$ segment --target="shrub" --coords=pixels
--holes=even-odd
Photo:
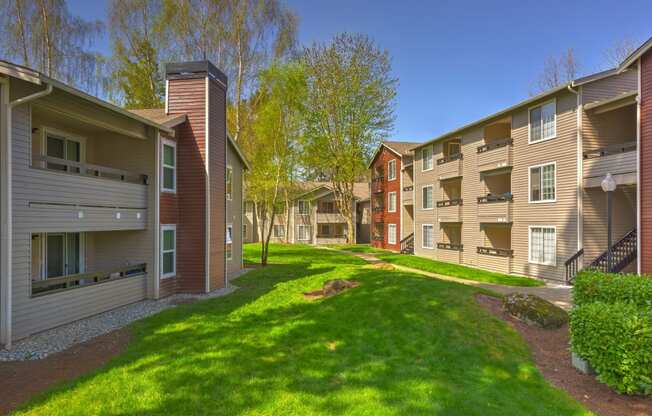
[[[633,274],[612,274],[593,271],[582,271],[577,275],[573,289],[573,300],[575,305],[582,305],[597,301],[608,303],[622,302],[634,304],[643,307],[652,307],[652,278]]]
[[[598,374],[598,379],[622,393],[652,393],[652,309],[642,308],[632,303],[614,303],[594,302],[577,306],[572,310],[570,323],[572,348],[575,353],[589,362]]]

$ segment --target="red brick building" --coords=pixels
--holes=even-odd
[[[412,164],[413,158],[411,150],[417,143],[385,141],[379,146],[370,163],[371,175],[372,242],[374,247],[395,251],[401,251],[401,241],[413,234],[413,187]]]

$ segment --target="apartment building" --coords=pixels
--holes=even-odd
[[[369,165],[371,172],[372,246],[378,248],[409,253],[413,253],[413,235],[414,213],[413,158],[413,149],[419,143],[386,141],[379,145]]]
[[[270,241],[283,243],[324,244],[339,244],[346,243],[348,230],[345,217],[338,208],[335,194],[329,182],[301,182],[296,185],[300,190],[299,194],[291,201],[291,206],[276,213]],[[355,225],[353,240],[358,243],[370,243],[371,216],[368,183],[355,183],[353,188],[354,200],[352,208]],[[245,205],[245,227],[243,231],[245,242],[256,242],[262,239],[253,201],[247,201]]]
[[[155,299],[177,292],[208,292],[228,285],[228,273],[241,268],[241,243],[229,234],[229,224],[241,228],[242,171],[247,165],[234,144],[226,139],[226,77],[209,62],[171,64],[166,67],[166,109],[128,111],[77,90],[31,69],[0,61],[1,182],[0,187],[1,238],[0,243],[0,342],[9,348],[12,341],[40,331],[147,298]]]
[[[435,259],[498,271],[565,282],[572,278],[577,269],[590,265],[605,266],[607,244],[606,198],[600,183],[609,172],[618,184],[614,196],[613,232],[614,240],[612,270],[636,270],[638,197],[637,142],[637,119],[640,76],[637,64],[625,67],[595,74],[558,87],[415,147],[414,176],[415,198],[415,254]]]

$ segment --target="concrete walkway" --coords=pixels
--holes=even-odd
[[[537,287],[529,287],[509,286],[480,282],[443,275],[385,262],[369,253],[360,253],[338,250],[343,253],[354,255],[372,264],[390,264],[397,270],[424,275],[425,276],[442,280],[451,281],[462,284],[482,288],[503,294],[516,293],[533,294],[547,300],[552,303],[566,310],[571,310],[572,302],[571,286],[546,282],[545,286]]]

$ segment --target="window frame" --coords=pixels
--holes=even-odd
[[[424,172],[430,171],[434,169],[434,150],[433,145],[428,145],[430,146],[426,146],[421,149],[421,171]],[[430,167],[426,169],[427,168],[424,168],[425,164],[424,163],[425,158],[423,154],[426,149],[429,149],[430,153],[429,160],[430,158]]]
[[[387,173],[388,177],[387,180],[389,181],[393,181],[397,179],[397,172],[396,168],[397,166],[396,159],[393,159],[387,162]],[[390,177],[390,173],[392,173],[392,165],[393,167],[393,176]]]
[[[435,246],[435,238],[434,231],[435,229],[434,224],[422,224],[421,227],[421,248],[423,249],[434,250]],[[427,247],[424,243],[424,238],[425,234],[424,229],[429,226],[432,230],[432,245]]]
[[[392,223],[387,225],[387,240],[388,244],[397,244],[397,225],[394,223]],[[393,227],[393,239],[392,236],[392,232],[390,231]]]
[[[167,139],[161,139],[161,150],[160,161],[161,165],[160,174],[160,186],[161,192],[172,193],[177,193],[177,175],[178,163],[177,144],[175,141]],[[164,154],[165,146],[172,147],[174,152],[174,166],[166,165],[164,159]],[[166,188],[165,186],[164,173],[166,168],[173,170],[173,188]]]
[[[557,138],[557,97],[551,99],[530,107],[528,109],[528,144],[534,144],[543,142]],[[550,103],[554,103],[554,132],[552,136],[547,138],[543,137],[543,116],[541,123],[541,130],[542,134],[541,139],[537,140],[533,140],[531,133],[532,128],[531,115],[532,110],[540,107],[543,111],[543,107]]]
[[[274,224],[273,227],[273,237],[276,238],[285,238],[285,225],[283,224]],[[282,231],[280,235],[278,235],[277,230],[278,229],[279,229],[279,227]]]
[[[388,212],[394,213],[397,212],[397,207],[398,201],[397,196],[397,192],[393,191],[392,192],[388,192],[387,197],[387,208]],[[392,200],[392,195],[394,198],[394,205],[393,209],[392,209],[390,201]]]
[[[434,198],[434,185],[432,184],[428,184],[426,185],[422,185],[421,190],[421,210],[433,210],[435,205]],[[430,207],[424,207],[424,203],[425,199],[423,197],[423,190],[428,187],[431,188],[431,196],[432,194],[431,201],[432,203]]]
[[[553,203],[557,202],[557,161],[547,162],[542,164],[534,165],[528,167],[528,203],[532,204],[547,203]],[[540,182],[539,184],[540,188],[541,198],[543,198],[543,168],[547,166],[554,166],[554,198],[548,199],[532,200],[532,169],[539,168],[541,173],[540,174]]]
[[[299,215],[310,215],[310,204],[308,200],[302,199],[297,201],[297,210]],[[302,202],[306,207],[306,212],[302,212],[301,208]]]
[[[233,259],[233,224],[229,223],[227,223],[225,229],[225,258],[228,262],[229,261]],[[230,234],[230,238],[229,240],[229,236]],[[230,233],[229,231],[230,228]]]
[[[232,200],[233,188],[233,168],[231,165],[227,165],[226,167],[225,186],[226,201],[230,201]]]
[[[171,278],[176,276],[177,268],[177,224],[161,224],[160,231],[160,273],[161,279]],[[171,250],[164,250],[164,237],[165,231],[174,231],[174,248]],[[164,273],[164,254],[168,253],[172,251],[174,259],[173,264],[173,268],[172,272]]]
[[[310,241],[310,225],[304,224],[298,224],[297,227],[297,236],[296,240],[299,241]],[[301,238],[301,233],[299,230],[304,227],[307,231],[306,236],[306,238]]]
[[[532,264],[542,265],[547,266],[557,266],[557,227],[553,225],[528,225],[528,262]],[[552,262],[547,262],[537,261],[533,259],[532,254],[532,239],[533,229],[549,229],[553,230],[554,234],[554,240],[553,249]],[[542,246],[544,252],[542,253],[545,258],[545,240]]]

